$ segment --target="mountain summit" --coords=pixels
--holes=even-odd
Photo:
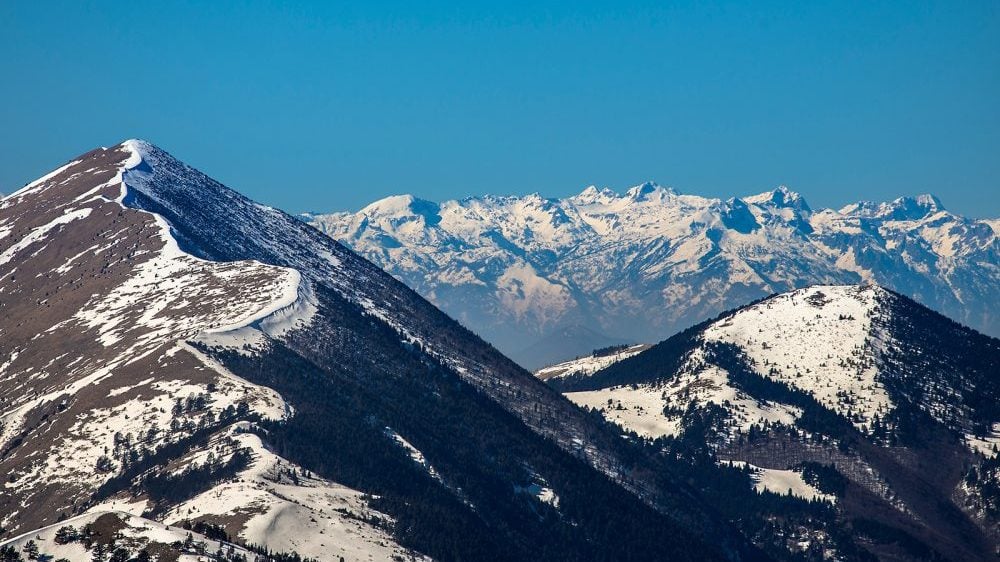
[[[783,186],[765,193],[726,201],[683,194],[648,181],[621,194],[592,186],[566,199],[485,196],[434,204],[422,202],[419,211],[401,209],[391,217],[370,212],[379,202],[356,213],[305,216],[307,221],[386,269],[530,369],[591,352],[591,341],[566,342],[539,356],[536,344],[569,326],[582,325],[620,341],[645,341],[666,336],[697,321],[756,298],[817,283],[879,283],[988,334],[1000,334],[994,303],[1000,302],[1000,244],[995,221],[969,219],[951,213],[932,195],[903,198],[887,203],[858,202],[840,210],[812,209],[801,195]]]
[[[673,473],[667,463],[628,444],[617,430],[571,404],[392,277],[317,230],[280,211],[249,200],[145,141],[129,141],[86,153],[0,201],[0,475],[0,541],[50,525],[91,525],[72,544],[78,558],[100,558],[97,523],[112,526],[106,538],[140,531],[173,542],[160,523],[201,529],[205,534],[278,552],[325,559],[542,560],[636,558],[743,560],[764,556]],[[412,212],[419,202],[404,198],[391,207]],[[138,554],[121,538],[122,560]],[[28,536],[52,537],[51,527]]]
[[[998,480],[1000,429],[1000,341],[957,324],[903,296],[875,285],[855,286],[815,286],[776,295],[723,314],[680,333],[644,351],[605,358],[599,369],[558,368],[547,380],[580,405],[588,407],[669,454],[701,455],[750,475],[758,489],[836,504],[839,529],[847,529],[882,560],[975,560],[995,557],[1000,500]],[[719,487],[718,480],[700,477],[695,469],[692,476],[706,488]]]

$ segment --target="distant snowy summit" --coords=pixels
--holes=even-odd
[[[306,215],[307,221],[386,269],[526,366],[535,368],[589,352],[592,348],[617,342],[659,340],[683,327],[756,298],[813,284],[879,283],[988,334],[1000,334],[995,304],[1000,301],[1000,220],[974,220],[950,213],[934,195],[900,198],[890,202],[858,202],[839,209],[813,210],[801,195],[784,187],[752,196],[723,200],[684,194],[648,181],[623,193],[591,186],[573,197],[550,199],[534,194],[523,196],[485,196],[435,203],[403,194],[372,203],[358,212]],[[566,332],[587,333],[577,339]]]

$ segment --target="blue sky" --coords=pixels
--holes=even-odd
[[[485,193],[529,193],[563,197],[591,184],[624,189],[649,178],[689,193],[723,197],[756,193],[784,183],[804,194],[814,207],[933,191],[955,212],[1000,217],[1000,2],[952,2],[623,3],[419,2],[287,3],[1,2],[0,16],[0,191],[9,192],[83,150],[133,137],[145,138],[255,199],[293,211],[354,209],[385,195],[407,192],[435,200]]]

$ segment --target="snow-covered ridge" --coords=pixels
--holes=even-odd
[[[581,406],[600,410],[605,418],[642,437],[655,438],[666,436],[678,436],[682,431],[683,415],[692,407],[698,408],[710,405],[725,406],[729,413],[727,438],[747,433],[752,425],[775,424],[793,425],[802,412],[797,407],[756,399],[732,384],[725,369],[707,362],[703,350],[695,349],[675,376],[664,382],[625,385],[590,391],[566,392],[566,397]]]
[[[223,518],[238,513],[249,514],[238,539],[254,544],[267,544],[277,551],[294,551],[303,556],[324,560],[337,560],[342,556],[350,560],[407,558],[407,551],[396,544],[387,529],[392,522],[391,518],[370,508],[360,491],[323,479],[276,455],[265,447],[258,436],[238,430],[247,429],[243,423],[192,455],[204,459],[211,452],[219,462],[227,459],[234,447],[244,447],[250,451],[253,459],[252,464],[236,476],[174,507],[163,517],[164,523],[175,524],[196,517],[216,516]],[[236,440],[233,445],[223,446],[228,439]],[[381,526],[374,525],[371,521],[383,521]]]
[[[555,364],[535,371],[535,375],[542,380],[592,374],[614,363],[636,355],[649,348],[651,344],[635,344],[603,354],[585,356]]]
[[[331,487],[277,458],[259,479],[255,462],[291,450],[304,467],[323,467],[323,475],[340,474],[353,485],[388,499],[378,504],[390,514],[408,517],[415,497],[401,504],[391,476],[374,470],[355,480],[350,469],[363,461],[344,458],[348,470],[329,470],[322,459],[288,449],[278,429],[269,434],[275,450],[260,447],[249,433],[228,431],[255,413],[277,418],[298,407],[314,416],[351,412],[352,423],[381,418],[429,455],[361,427],[344,436],[337,426],[303,428],[297,436],[345,438],[349,452],[352,438],[410,470],[409,460],[451,482],[468,482],[472,507],[504,516],[507,504],[529,515],[553,513],[545,506],[579,501],[574,484],[556,472],[557,446],[590,464],[565,463],[580,479],[612,477],[623,489],[607,491],[642,510],[639,500],[657,509],[674,490],[645,475],[624,475],[619,468],[628,451],[619,435],[577,409],[391,277],[321,233],[282,212],[257,204],[152,146],[135,142],[91,152],[40,191],[24,198],[0,215],[10,245],[57,216],[66,205],[93,208],[89,216],[53,227],[51,236],[16,253],[17,274],[0,277],[13,317],[33,322],[3,322],[0,353],[8,378],[0,379],[2,398],[16,397],[20,422],[3,440],[15,449],[0,460],[8,493],[0,494],[5,529],[36,528],[97,501],[177,521],[198,515],[223,524],[232,536],[267,535],[269,545],[295,534],[299,553],[317,552],[337,523],[331,493],[287,489],[282,486]],[[401,406],[482,406],[484,394],[507,414],[490,407],[463,420],[411,417]],[[524,448],[498,472],[488,445],[475,437],[486,432],[513,452],[526,442],[540,445]],[[163,491],[156,479],[188,478],[186,468],[199,469],[197,487]],[[234,372],[283,392],[287,399],[251,385],[239,386]],[[250,493],[263,499],[249,512],[232,507]],[[711,531],[712,544],[740,544],[725,531]],[[450,448],[437,441],[443,429],[459,437]],[[317,375],[315,397],[297,378]],[[716,519],[695,505],[690,514],[714,525]],[[368,531],[361,532],[392,551],[397,545]],[[575,522],[553,518],[551,522],[577,534]],[[53,510],[23,512],[24,505],[52,505]],[[374,392],[348,393],[365,379]],[[322,405],[339,401],[339,389],[349,396],[339,407]],[[472,465],[464,476],[455,459]],[[243,355],[219,352],[218,343]],[[509,540],[516,549],[524,533]],[[59,476],[44,466],[51,460]]]
[[[123,471],[129,459],[122,451],[156,450],[190,436],[197,428],[231,419],[242,407],[266,419],[288,416],[292,411],[277,392],[242,379],[186,342],[197,340],[225,341],[241,351],[251,339],[261,350],[270,339],[307,326],[316,311],[312,285],[297,269],[266,264],[257,260],[217,261],[189,253],[164,215],[131,206],[156,171],[151,144],[133,140],[112,148],[98,149],[32,183],[0,202],[0,293],[10,295],[4,314],[28,318],[29,322],[6,322],[0,326],[0,444],[5,451],[0,527],[8,531],[53,520],[64,513],[59,506],[87,505],[96,489]],[[243,540],[318,557],[333,549],[351,559],[406,555],[386,531],[363,521],[373,516],[359,492],[313,478],[310,486],[265,482],[262,465],[295,467],[266,451],[254,436],[229,432],[216,435],[213,444],[224,438],[252,450],[255,461],[238,482],[225,482],[191,501],[175,520],[189,519],[193,509],[227,517],[244,508],[248,489],[256,485],[260,517],[248,518],[241,532]],[[133,503],[115,497],[93,509],[128,509],[138,514],[149,507],[144,500]],[[29,506],[51,501],[54,509],[8,509],[13,505]],[[312,531],[319,534],[271,533],[271,527]],[[39,428],[39,412],[51,420]],[[205,461],[191,457],[192,466]]]
[[[1000,320],[987,310],[1000,298],[1000,242],[993,221],[969,219],[948,212],[935,196],[923,195],[882,203],[860,202],[837,209],[812,209],[801,195],[783,186],[762,194],[725,200],[688,195],[648,182],[621,193],[591,186],[574,196],[550,200],[539,195],[474,197],[437,203],[403,195],[374,202],[356,213],[308,214],[303,219],[372,260],[517,359],[531,363],[525,348],[566,326],[585,325],[615,338],[637,341],[664,338],[686,326],[753,299],[814,284],[880,283],[989,334],[1000,334]],[[588,346],[555,348],[545,364],[588,352]]]
[[[203,334],[224,334],[228,332],[236,332],[256,324],[268,325],[266,332],[276,335],[283,334],[293,327],[304,328],[314,311],[310,284],[297,269],[264,264],[256,261],[250,261],[254,266],[270,268],[282,271],[284,278],[276,290],[271,301],[259,309],[250,308],[241,316],[212,325],[204,330]],[[122,192],[119,202],[123,204],[128,197],[128,190],[132,185],[149,188],[152,173],[141,166],[149,158],[152,147],[148,142],[137,139],[123,141],[122,145],[131,153],[122,166]],[[193,260],[206,263],[213,263],[182,251],[177,241],[171,233],[171,226],[161,215],[151,212],[160,228],[165,242],[164,255],[169,259]]]
[[[883,419],[894,406],[879,376],[876,361],[882,343],[879,330],[874,327],[873,320],[888,321],[879,303],[887,294],[878,286],[815,286],[775,296],[739,310],[708,325],[699,336],[699,344],[686,357],[678,372],[656,383],[631,384],[592,391],[567,392],[567,397],[580,405],[601,410],[607,418],[638,434],[652,438],[680,433],[683,415],[691,407],[724,406],[728,413],[726,440],[747,433],[752,425],[777,424],[793,426],[802,412],[797,407],[754,398],[731,382],[727,370],[713,362],[707,349],[713,344],[735,345],[747,358],[758,375],[787,385],[814,397],[820,404],[842,415],[864,431],[869,430],[877,416]]]
[[[688,409],[721,406],[726,412],[725,428],[720,437],[726,443],[748,434],[751,426],[775,425],[794,427],[802,413],[799,407],[752,397],[731,379],[727,364],[717,360],[719,345],[736,350],[740,361],[754,374],[810,396],[823,407],[849,421],[862,435],[884,435],[892,425],[899,407],[918,408],[951,430],[960,432],[969,449],[992,457],[1000,443],[1000,422],[991,422],[979,436],[970,431],[968,395],[975,392],[980,371],[962,372],[961,342],[955,342],[957,358],[949,358],[944,368],[926,366],[921,334],[906,336],[917,340],[911,342],[893,330],[900,325],[913,326],[907,311],[900,320],[900,310],[907,310],[904,298],[876,285],[821,286],[795,290],[774,296],[726,314],[699,331],[676,372],[661,373],[654,382],[625,382],[607,388],[566,392],[566,396],[579,405],[600,410],[606,418],[639,435],[653,438],[679,434]]]

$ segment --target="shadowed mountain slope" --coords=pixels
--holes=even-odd
[[[579,409],[383,271],[306,224],[239,195],[146,142],[129,141],[113,148],[91,151],[0,202],[0,472],[8,475],[0,499],[0,525],[7,537],[83,512],[126,511],[168,523],[211,523],[234,539],[315,557],[355,559],[428,556],[438,559],[751,559],[764,557],[660,459],[624,441],[616,430]]]

